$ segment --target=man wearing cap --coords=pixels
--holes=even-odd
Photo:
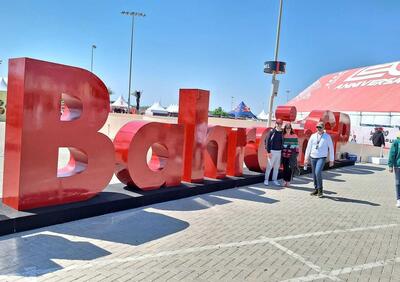
[[[310,139],[307,145],[304,164],[306,166],[308,163],[310,157],[315,191],[310,194],[313,196],[318,196],[319,198],[323,197],[323,188],[322,171],[325,164],[327,158],[329,153],[329,165],[331,168],[334,164],[334,149],[332,140],[329,134],[326,133],[324,129],[324,122],[319,122],[316,127],[317,128],[317,132],[311,135]]]
[[[280,119],[276,119],[276,124],[274,129],[270,130],[269,134],[265,140],[265,146],[268,153],[267,165],[266,167],[264,184],[267,186],[269,185],[269,178],[272,168],[273,170],[273,174],[272,179],[275,186],[281,186],[277,179],[280,166],[281,162],[281,154],[283,147],[283,131],[282,127],[283,121]]]

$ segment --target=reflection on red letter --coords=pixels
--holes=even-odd
[[[336,153],[340,151],[340,146],[348,142],[350,135],[350,118],[347,114],[339,112],[334,112],[335,120],[336,120],[336,124],[332,131],[333,132],[328,132],[331,134],[335,149]]]
[[[318,122],[323,122],[325,125],[326,132],[331,135],[332,140],[334,145],[335,151],[336,153],[336,145],[338,137],[337,131],[335,131],[336,123],[336,121],[334,113],[330,111],[326,110],[313,110],[305,120],[304,129],[304,133],[308,130],[312,132],[316,132],[316,126]]]
[[[264,128],[258,127],[256,128],[252,128],[247,130],[247,144],[245,148],[245,153],[244,160],[246,165],[249,170],[259,172],[264,172],[266,168],[267,158],[267,151],[265,147],[265,139],[267,135],[271,128]]]
[[[179,98],[179,112],[178,123],[184,125],[184,163],[182,180],[189,182],[199,182],[203,181],[204,173],[204,166],[203,153],[205,145],[205,140],[207,132],[208,122],[209,91],[194,89],[180,89]]]
[[[220,179],[226,177],[227,153],[227,135],[226,128],[219,126],[208,126],[208,132],[206,142],[206,150],[204,151],[205,169],[205,177]]]
[[[305,130],[309,129],[313,132],[316,132],[316,126],[318,122],[323,122],[325,125],[325,129],[327,130],[331,130],[335,127],[336,123],[334,114],[330,111],[313,110],[306,119],[304,127]]]
[[[183,126],[179,125],[152,122],[134,121],[126,124],[119,130],[114,140],[117,166],[116,167],[116,175],[122,183],[132,186],[135,186],[143,190],[152,190],[160,188],[162,185],[171,186],[179,185],[181,181],[182,166],[183,138]],[[149,165],[147,162],[147,153],[151,146],[152,150],[152,157]]]
[[[246,145],[246,128],[226,128],[228,136],[228,146],[227,169],[227,175],[232,176],[243,176],[244,149]]]
[[[101,192],[111,179],[114,165],[113,146],[111,141],[105,136],[97,132],[106,121],[109,109],[109,97],[107,89],[100,79],[88,71],[77,68],[25,58],[9,60],[8,107],[9,113],[7,117],[4,174],[3,199],[4,203],[18,210],[23,210],[85,200],[90,198]],[[70,152],[70,160],[67,166],[57,172],[58,153],[59,147],[67,147]],[[60,102],[62,98],[69,110],[60,116]]]

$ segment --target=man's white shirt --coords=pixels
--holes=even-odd
[[[329,159],[330,161],[334,161],[334,149],[332,140],[329,134],[325,133],[325,132],[321,135],[317,132],[313,134],[312,134],[308,142],[305,157],[306,161],[311,155],[311,158],[319,158],[328,157],[328,152],[329,154]]]

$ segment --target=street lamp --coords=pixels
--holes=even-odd
[[[96,45],[92,45],[91,54],[91,72],[93,72],[93,64],[94,50],[95,49],[97,48]]]
[[[265,63],[264,72],[268,73],[272,73],[271,90],[270,100],[269,103],[268,126],[269,127],[271,127],[272,114],[274,98],[278,93],[279,84],[279,80],[276,79],[276,74],[283,73],[285,72],[285,69],[286,63],[278,61],[278,57],[280,38],[281,19],[282,13],[283,0],[280,0],[279,16],[278,19],[277,32],[275,50],[275,54],[274,61],[272,62],[267,62]]]
[[[128,113],[130,113],[130,105],[131,87],[131,82],[132,66],[132,62],[133,46],[134,28],[134,18],[137,17],[143,17],[147,16],[143,13],[135,12],[122,11],[121,13],[122,15],[131,16],[132,18],[131,40],[130,55],[130,60],[129,79],[128,98]]]

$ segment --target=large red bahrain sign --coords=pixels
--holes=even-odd
[[[23,210],[86,200],[101,192],[109,183],[114,173],[122,183],[145,190],[158,189],[163,186],[168,187],[179,185],[181,181],[190,182],[202,182],[204,177],[220,179],[230,176],[242,176],[244,163],[251,171],[264,172],[266,164],[266,153],[264,141],[270,128],[263,127],[249,128],[236,128],[208,125],[209,91],[195,89],[181,89],[179,95],[179,116],[177,125],[155,122],[133,121],[126,124],[120,129],[113,141],[97,131],[105,124],[109,110],[109,94],[103,82],[93,74],[83,69],[26,58],[11,59],[9,63],[8,96],[8,112],[6,127],[3,194],[3,203],[19,210]],[[306,120],[296,123],[296,132],[300,138],[301,151],[299,162],[303,161],[306,144],[318,121],[323,121],[334,140],[336,150],[341,143],[347,142],[350,130],[350,118],[343,113],[326,111],[313,111]],[[292,107],[278,107],[276,117],[288,121],[294,121],[296,117],[296,109]],[[58,148],[68,148],[70,152],[70,160],[64,168],[58,169]],[[60,114],[61,100],[68,110]],[[151,147],[152,151],[151,161],[147,161],[147,153]]]

